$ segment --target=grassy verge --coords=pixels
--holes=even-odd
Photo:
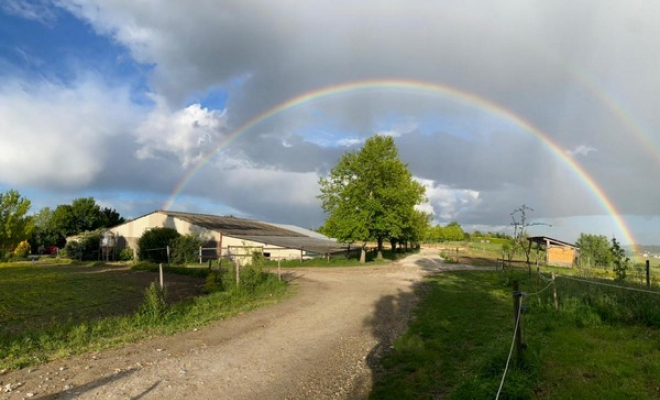
[[[554,310],[551,289],[538,296],[530,296],[525,299],[526,312],[523,317],[523,332],[528,348],[521,359],[511,364],[500,399],[522,399],[531,398],[554,399],[655,399],[660,397],[660,317],[660,295],[632,292],[557,279],[561,308]],[[441,397],[452,399],[493,399],[497,392],[511,344],[513,329],[513,311],[510,282],[515,278],[521,282],[523,292],[535,292],[535,281],[528,283],[526,274],[520,271],[496,272],[463,271],[441,274],[428,280],[428,291],[419,306],[406,334],[398,339],[393,350],[384,359],[385,377],[375,385],[371,398],[384,399],[428,399]]]
[[[169,303],[166,295],[153,287],[139,294],[144,300],[138,311],[127,314],[102,318],[71,318],[36,327],[25,327],[21,331],[0,330],[0,369],[8,369],[19,368],[89,351],[118,346],[144,338],[167,334],[207,324],[211,321],[234,315],[261,306],[279,301],[289,293],[286,283],[279,281],[275,276],[246,268],[242,277],[244,284],[238,288],[228,280],[221,285],[221,276],[217,281],[213,282],[216,292],[206,295],[194,297],[182,302]],[[57,300],[50,298],[48,302]]]

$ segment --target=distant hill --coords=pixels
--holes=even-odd
[[[637,250],[641,253],[647,253],[650,255],[660,255],[660,245],[636,245]],[[632,246],[627,245],[629,246],[624,246],[624,248],[627,252],[631,252],[632,250]]]

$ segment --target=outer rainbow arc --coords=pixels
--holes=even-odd
[[[326,87],[297,96],[264,111],[246,122],[228,136],[210,151],[204,154],[195,165],[175,188],[172,194],[162,208],[166,210],[172,206],[176,198],[186,186],[192,178],[216,153],[256,125],[265,120],[281,112],[313,100],[341,93],[363,89],[379,89],[396,88],[411,89],[448,95],[455,101],[461,102],[473,107],[480,108],[514,123],[525,131],[532,134],[544,144],[580,178],[596,197],[608,214],[612,217],[625,240],[631,244],[635,243],[632,235],[614,205],[594,180],[580,165],[549,138],[544,132],[513,112],[493,102],[468,92],[440,84],[411,80],[382,79],[378,80],[367,80],[352,82]]]

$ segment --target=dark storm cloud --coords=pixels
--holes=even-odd
[[[660,7],[656,2],[604,3],[597,1],[542,1],[464,2],[354,1],[312,2],[289,0],[275,2],[213,1],[155,3],[127,1],[63,0],[56,2],[124,46],[138,62],[154,65],[149,79],[157,105],[153,111],[138,110],[141,117],[116,128],[126,144],[109,143],[119,154],[100,163],[88,160],[95,167],[93,187],[137,188],[167,195],[205,150],[260,113],[298,95],[323,87],[354,81],[383,78],[411,79],[446,85],[482,98],[480,102],[468,104],[446,95],[372,90],[320,99],[279,114],[253,127],[204,167],[185,193],[228,205],[255,215],[310,221],[319,217],[315,183],[347,149],[339,144],[340,137],[363,139],[404,119],[420,123],[419,128],[396,137],[401,155],[416,176],[434,183],[436,208],[470,192],[470,202],[452,201],[453,215],[473,224],[500,223],[502,215],[524,202],[535,207],[539,216],[560,217],[606,213],[600,201],[564,159],[513,121],[523,118],[543,132],[560,151],[574,151],[572,156],[623,214],[657,215],[660,190],[655,174],[660,166],[660,117],[655,106],[660,84],[657,68],[660,51]],[[229,92],[225,115],[212,110],[183,108],[190,95],[219,87]],[[341,133],[322,144],[312,133],[316,128]],[[494,103],[507,111],[493,113]],[[640,129],[653,134],[644,139]]]

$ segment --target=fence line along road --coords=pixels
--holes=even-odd
[[[583,279],[575,278],[564,275],[556,275],[556,277],[564,279],[570,280],[587,283],[598,285],[615,288],[625,290],[641,292],[643,293],[660,294],[660,292],[629,287],[611,284],[600,282]]]

